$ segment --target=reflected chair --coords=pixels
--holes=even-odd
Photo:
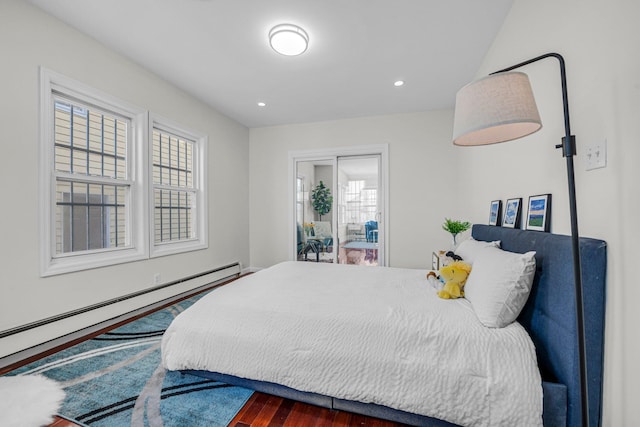
[[[305,234],[301,225],[297,222],[297,251],[298,257],[304,254],[304,259],[307,260],[308,258],[308,254],[310,251],[316,254],[316,262],[319,262],[319,260],[321,249],[321,245],[320,241],[316,240],[307,240]]]
[[[378,225],[377,221],[367,221],[365,224],[365,230],[366,238],[367,242],[374,242],[374,243],[378,241],[378,235],[377,231],[378,229]]]
[[[331,223],[328,221],[316,221],[314,224],[315,240],[321,244],[323,250],[327,252],[332,252],[333,240],[331,229]]]

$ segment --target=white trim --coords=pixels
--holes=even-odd
[[[207,135],[193,130],[187,129],[180,125],[155,113],[149,113],[148,128],[149,141],[147,154],[148,182],[148,206],[149,238],[150,258],[169,255],[208,248],[208,223],[207,160],[208,139]],[[196,221],[194,233],[196,237],[179,241],[156,244],[155,239],[154,199],[153,166],[153,145],[152,138],[154,129],[167,132],[194,142],[195,144],[193,155],[194,179],[195,209]]]
[[[148,230],[144,223],[147,207],[143,186],[145,181],[146,165],[142,162],[146,139],[146,114],[143,109],[124,102],[100,91],[40,66],[40,135],[38,160],[39,164],[39,207],[40,212],[39,229],[41,238],[40,257],[40,271],[41,277],[144,259],[149,256],[146,243]],[[55,253],[55,240],[52,235],[55,228],[53,209],[56,175],[54,170],[53,119],[54,92],[64,97],[74,99],[82,103],[96,106],[131,121],[130,138],[128,146],[128,162],[127,179],[120,182],[129,186],[129,198],[130,216],[127,220],[128,247],[105,250],[80,252],[57,257]]]
[[[290,260],[296,260],[296,249],[297,245],[296,226],[296,162],[308,160],[332,160],[334,164],[334,176],[337,172],[335,170],[337,157],[348,156],[380,155],[380,182],[382,191],[379,192],[379,197],[382,197],[383,217],[379,223],[383,236],[379,254],[379,258],[383,261],[378,265],[389,266],[389,246],[388,242],[389,216],[389,144],[374,144],[372,145],[359,145],[343,147],[333,147],[320,149],[288,151],[288,161],[289,169],[288,173],[289,191],[288,198],[289,202],[288,217],[289,228],[290,232],[288,250]],[[332,208],[332,222],[336,224],[336,209]]]

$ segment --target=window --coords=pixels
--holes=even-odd
[[[378,208],[377,197],[377,188],[367,187],[365,180],[349,180],[345,189],[344,187],[345,215],[346,217],[345,222],[352,223],[364,223],[370,220],[375,220]]]
[[[192,210],[195,199],[195,193],[193,183],[193,142],[165,132],[153,129],[153,174],[154,196],[154,210],[155,244],[184,240],[188,240],[194,237],[193,231]]]
[[[42,246],[41,255],[41,274],[45,276],[114,264],[207,247],[206,195],[205,182],[206,137],[180,128],[135,107],[51,71],[41,69],[40,201]]]
[[[137,195],[144,195],[144,164],[133,162],[144,152],[145,112],[135,107],[46,69],[41,69],[40,199],[41,231],[41,274],[45,276],[141,259],[149,256],[146,241],[147,232],[144,222],[145,198]]]
[[[127,178],[127,151],[131,121],[88,105],[54,94],[54,170],[56,194],[55,199],[55,256],[90,250],[127,247],[131,241],[127,228],[126,219],[130,210],[130,199],[131,183]]]
[[[205,169],[202,160],[206,158],[206,137],[180,128],[157,116],[151,116],[151,144],[152,220],[152,255],[162,255],[207,247],[206,194],[203,190],[205,180],[204,173]]]

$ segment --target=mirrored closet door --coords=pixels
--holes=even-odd
[[[376,148],[337,151],[333,152],[302,152],[290,153],[291,161],[290,173],[292,189],[292,253],[295,260],[307,262],[323,262],[374,266],[385,265],[385,236],[386,232],[385,209],[385,178],[386,146]]]
[[[336,262],[334,249],[336,249],[334,232],[335,228],[334,223],[334,168],[335,161],[330,159],[296,161],[296,259],[299,261]]]
[[[380,174],[380,154],[369,156],[348,156],[338,157],[337,180],[337,226],[339,242],[338,262],[344,264],[373,265],[379,265],[381,243],[384,239],[384,228],[381,220],[382,210],[379,202]]]

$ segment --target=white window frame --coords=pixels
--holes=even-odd
[[[147,154],[148,128],[146,111],[138,107],[124,102],[65,76],[41,67],[40,72],[40,130],[39,171],[40,228],[41,244],[40,256],[41,276],[48,276],[133,261],[148,258],[148,228],[145,224],[148,210],[145,185],[147,177]],[[56,93],[70,99],[108,111],[127,118],[131,122],[130,140],[127,149],[128,166],[127,175],[127,182],[129,186],[129,209],[127,217],[129,243],[126,247],[94,250],[56,255],[55,244],[55,189],[56,180],[54,143],[54,97]]]
[[[150,257],[156,257],[163,256],[208,248],[208,201],[206,188],[207,178],[207,155],[208,137],[204,134],[184,127],[156,114],[149,113],[149,126],[148,133],[149,137],[148,158],[147,168],[149,172],[148,177],[149,182],[148,197],[149,214],[148,218],[149,224],[149,235]],[[156,186],[153,181],[153,146],[152,137],[154,129],[174,135],[194,142],[193,159],[193,182],[195,194],[195,205],[192,212],[194,232],[192,238],[175,241],[155,243],[154,192]]]

